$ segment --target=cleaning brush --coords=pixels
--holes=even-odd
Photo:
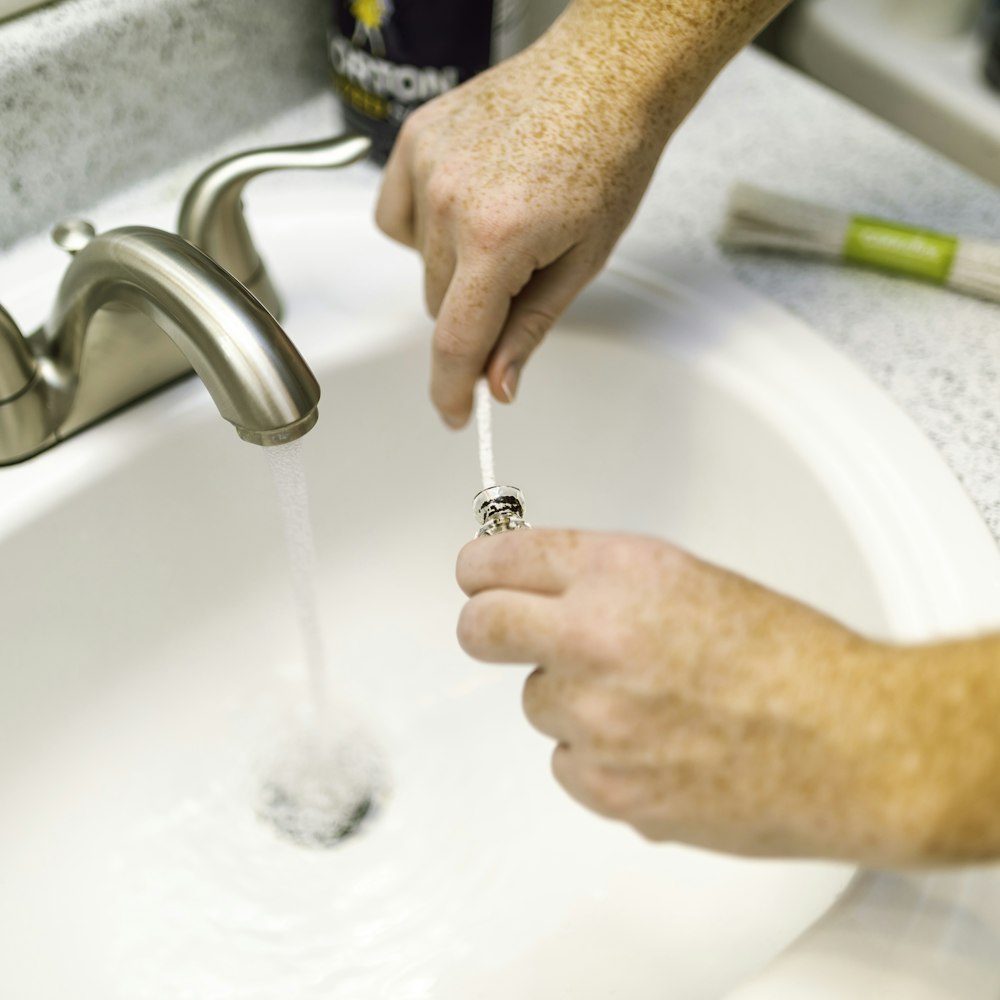
[[[863,215],[854,215],[739,182],[731,191],[725,223],[719,241],[732,248],[754,248],[830,257],[871,266],[941,284],[969,294],[1000,302],[1000,243],[945,234],[896,222]]]

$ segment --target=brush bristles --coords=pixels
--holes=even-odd
[[[740,182],[730,193],[727,217],[720,238],[722,243],[731,247],[781,249],[831,256],[840,256],[850,221],[847,214],[802,200],[785,196]]]
[[[843,259],[846,238],[854,216],[847,213],[738,182],[731,191],[726,219],[719,237],[721,243],[731,248],[783,251]],[[960,238],[953,262],[945,283],[956,290],[994,301],[1000,301],[1000,244],[969,238]]]
[[[986,241],[967,238],[963,238],[959,242],[952,270],[948,280],[950,286],[973,295],[1000,302],[1000,245]]]

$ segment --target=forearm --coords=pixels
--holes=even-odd
[[[555,42],[579,69],[599,67],[604,76],[608,100],[638,109],[656,124],[666,139],[724,65],[790,1],[786,0],[642,0],[625,4],[617,0],[573,0],[550,32],[550,42]]]
[[[965,641],[912,647],[893,650],[875,689],[885,703],[893,706],[892,717],[907,724],[888,728],[885,735],[893,750],[884,756],[885,768],[872,768],[882,787],[877,789],[890,811],[887,821],[898,831],[902,842],[911,844],[916,862],[929,864],[1000,858],[1000,635]]]

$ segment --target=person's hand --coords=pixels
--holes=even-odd
[[[552,763],[556,778],[575,799],[602,815],[625,821],[652,840],[675,840],[744,854],[816,856],[895,864],[978,855],[1000,847],[996,722],[998,684],[996,666],[968,647],[890,647],[863,639],[822,614],[659,541],[643,537],[537,530],[513,532],[468,543],[458,559],[458,580],[470,599],[460,616],[458,639],[470,655],[489,662],[540,663],[524,688],[524,710],[535,727],[557,741]]]
[[[433,341],[431,399],[447,423],[461,427],[469,416],[475,379],[485,371],[495,398],[511,401],[525,360],[582,287],[600,270],[639,202],[669,132],[660,109],[645,108],[633,73],[622,72],[610,87],[580,18],[561,21],[531,48],[418,109],[406,121],[388,162],[375,220],[389,236],[418,250],[424,258],[426,307],[437,320]]]

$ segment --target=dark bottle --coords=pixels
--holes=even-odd
[[[385,162],[403,121],[413,109],[452,88],[517,50],[524,11],[524,0],[334,0],[329,37],[329,53],[334,87],[342,103],[347,126],[372,138],[374,159]]]
[[[981,23],[987,44],[984,66],[984,74],[988,83],[996,89],[1000,91],[1000,0],[988,0],[984,7]]]
[[[985,78],[991,86],[1000,91],[1000,31],[998,31],[989,46],[984,67]]]

